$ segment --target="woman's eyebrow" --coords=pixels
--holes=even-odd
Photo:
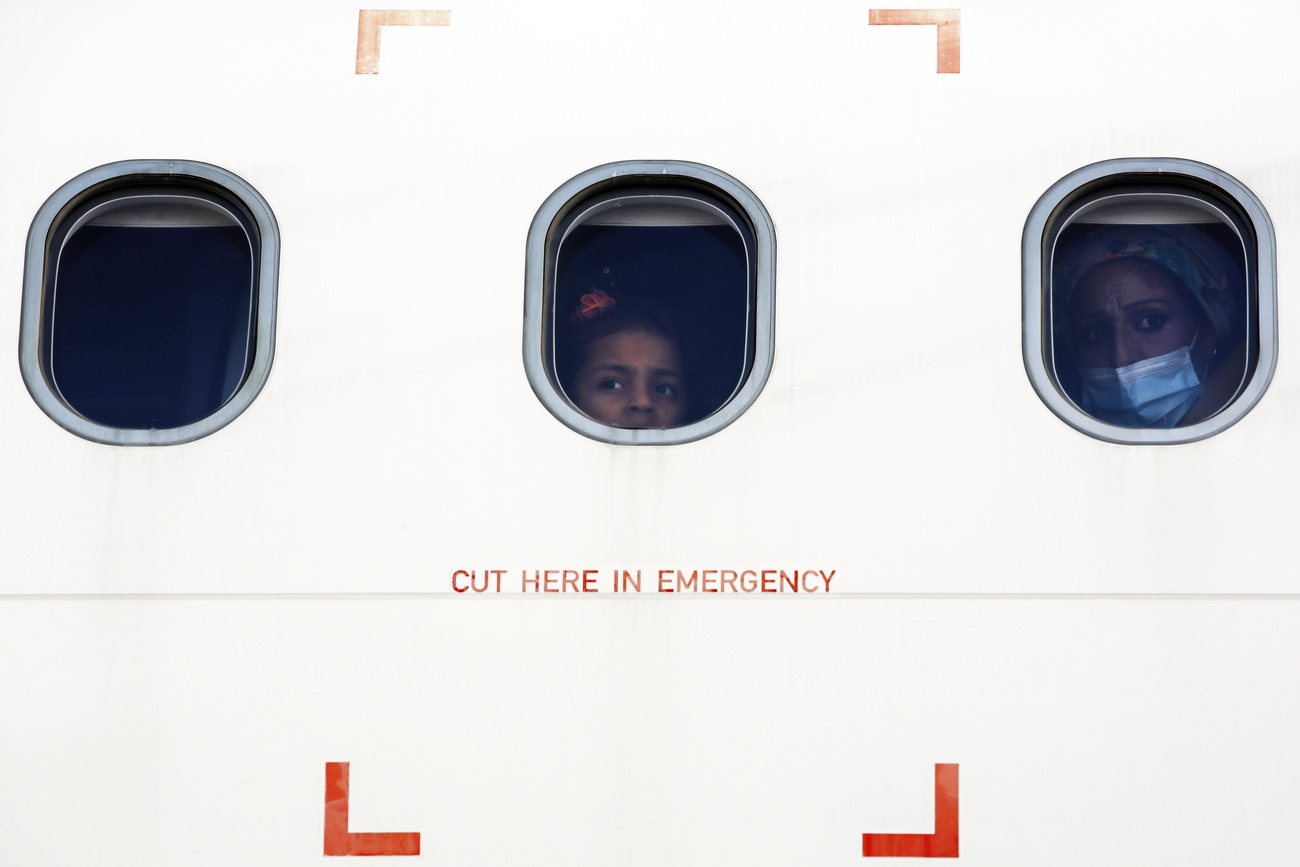
[[[1153,304],[1163,306],[1170,306],[1173,302],[1168,299],[1154,297],[1152,298],[1142,299],[1121,305],[1121,309],[1126,311],[1139,306]],[[1074,318],[1082,321],[1093,318],[1106,316],[1108,308],[1103,306],[1086,309],[1077,314]]]

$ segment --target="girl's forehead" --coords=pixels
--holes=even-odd
[[[656,362],[661,366],[678,366],[678,353],[675,343],[665,336],[652,331],[640,329],[629,329],[608,334],[594,340],[590,345],[588,353],[588,363],[596,363],[610,360]]]

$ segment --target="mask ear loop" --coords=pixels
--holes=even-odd
[[[1204,384],[1212,362],[1217,353],[1217,344],[1206,361],[1203,372],[1197,372],[1198,379]],[[1189,356],[1193,361],[1193,368],[1195,372],[1195,347],[1200,335],[1202,325],[1198,322],[1197,328],[1192,341],[1188,347]]]
[[[1218,355],[1220,347],[1216,339],[1214,348],[1206,358],[1203,372],[1196,373],[1203,387],[1208,388],[1210,372]],[[1243,379],[1230,398],[1220,406],[1213,409],[1206,418],[1210,418],[1216,415],[1236,400],[1245,384],[1245,376],[1243,372]],[[1198,325],[1197,331],[1189,347],[1189,351],[1193,356],[1193,364],[1195,366],[1194,350],[1203,325]]]

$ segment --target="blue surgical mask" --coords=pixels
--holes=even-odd
[[[1139,428],[1171,428],[1177,426],[1204,391],[1191,361],[1191,345],[1166,354],[1143,360],[1118,368],[1078,369],[1082,383],[1082,402],[1085,409],[1098,419],[1121,426]]]

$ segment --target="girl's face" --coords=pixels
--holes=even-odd
[[[610,426],[625,428],[670,428],[680,426],[686,411],[686,398],[679,355],[674,344],[662,335],[644,331],[623,331],[606,335],[593,341],[588,348],[586,358],[576,377],[574,401],[581,410],[594,419]]]

